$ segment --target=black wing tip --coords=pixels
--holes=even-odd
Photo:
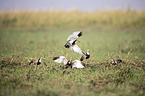
[[[60,57],[53,57],[53,60],[55,60],[59,58]]]
[[[118,59],[117,62],[120,62],[118,63],[122,62],[122,59]]]
[[[78,37],[82,36],[82,31],[80,31],[80,34],[79,32]]]
[[[83,61],[83,58],[81,58],[80,61]]]

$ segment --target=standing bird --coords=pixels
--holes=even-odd
[[[90,56],[89,49],[87,49],[87,52],[84,56],[83,54],[80,60],[81,61],[83,61],[85,59],[89,59]]]
[[[111,63],[114,64],[121,63],[123,61],[120,59],[114,59],[116,60],[112,59],[111,58]]]
[[[34,64],[40,65],[41,63],[42,57],[40,57],[40,58],[36,60],[32,60],[29,64],[29,65]]]
[[[79,60],[73,60],[75,61],[69,60],[69,61],[65,58],[67,57],[61,56],[57,57],[55,57],[53,58],[54,62],[63,63],[65,64],[63,65],[70,66],[72,67],[70,68],[75,68],[73,67],[80,68],[84,68],[84,64]]]
[[[69,48],[73,51],[80,54],[85,55],[83,51],[80,49],[76,43],[80,41],[77,40],[78,37],[82,36],[82,31],[77,31],[79,32],[75,32],[67,38],[67,42],[64,46],[66,47],[64,48]]]

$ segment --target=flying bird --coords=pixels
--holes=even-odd
[[[79,31],[75,32],[67,38],[67,43],[65,45],[66,48],[68,48],[73,45],[74,45],[78,42],[77,38],[81,36],[82,36],[82,31]]]
[[[69,61],[65,58],[67,57],[61,56],[57,57],[55,57],[53,58],[54,62],[62,63],[67,66],[71,66],[71,68],[75,68],[73,67],[80,68],[84,68],[84,63],[83,63],[79,60],[73,60],[75,61],[69,60]]]
[[[41,63],[42,57],[40,57],[40,58],[36,60],[32,60],[29,64],[29,65],[34,64],[40,65]]]
[[[82,61],[85,59],[89,59],[90,57],[89,49],[87,49],[87,51],[85,55],[82,55],[81,59],[79,60]]]
[[[74,52],[84,55],[85,55],[83,51],[80,49],[76,43],[80,41],[77,40],[78,37],[82,36],[82,31],[78,31],[76,32],[75,32],[67,38],[67,42],[64,46],[66,47],[64,48],[69,48]]]

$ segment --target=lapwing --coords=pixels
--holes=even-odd
[[[76,43],[80,41],[77,40],[78,37],[82,36],[82,31],[77,31],[79,32],[75,32],[67,38],[67,42],[64,46],[66,47],[64,48],[69,48],[74,52],[84,55],[85,55],[83,51],[80,49]]]
[[[84,63],[83,63],[79,60],[73,60],[75,61],[69,60],[69,61],[65,58],[67,57],[61,56],[57,57],[55,57],[53,58],[54,62],[62,63],[67,66],[71,66],[71,68],[75,68],[73,67],[80,68],[84,68]]]
[[[81,36],[82,36],[82,31],[79,31],[75,32],[67,38],[67,43],[65,45],[66,48],[68,48],[73,45],[74,45],[78,42],[77,38]]]
[[[75,60],[73,61],[72,62],[71,67],[74,68],[74,67],[79,68],[84,68],[85,66],[84,67],[85,64],[79,60]]]
[[[29,64],[29,65],[34,64],[40,65],[41,63],[42,57],[40,57],[40,58],[36,60],[32,60]]]
[[[111,63],[114,64],[121,63],[123,61],[120,59],[114,59],[116,60],[112,59],[111,58]]]
[[[63,63],[65,65],[70,64],[70,60],[69,62],[66,58],[67,57],[61,56],[57,57],[55,57],[53,58],[54,62]]]
[[[85,59],[89,59],[90,57],[89,49],[87,49],[87,51],[85,55],[82,55],[81,59],[79,60],[82,61]]]

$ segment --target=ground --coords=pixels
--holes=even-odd
[[[100,26],[90,25],[88,26],[79,26],[57,27],[35,28],[2,28],[0,31],[0,49],[1,47],[0,54],[1,54],[0,59],[0,95],[3,96],[9,95],[10,96],[29,95],[60,96],[64,96],[68,95],[75,96],[94,96],[98,95],[103,96],[112,96],[112,95],[116,96],[121,95],[126,96],[131,95],[138,96],[145,95],[145,45],[144,33],[145,34],[144,28],[135,27],[123,28],[118,27]],[[63,64],[60,64],[53,61],[53,57],[58,56],[64,56],[68,59],[76,60],[74,59],[80,59],[81,55],[74,52],[64,47],[67,37],[74,32],[82,29],[83,36],[77,39],[81,42],[77,45],[85,52],[90,48],[90,58],[82,62],[86,64],[85,69],[69,69],[71,68],[65,69]],[[31,60],[40,58],[42,55],[42,64],[38,66],[34,65],[28,65]],[[123,62],[118,64],[110,64],[112,58],[114,59],[119,58],[123,60]]]

